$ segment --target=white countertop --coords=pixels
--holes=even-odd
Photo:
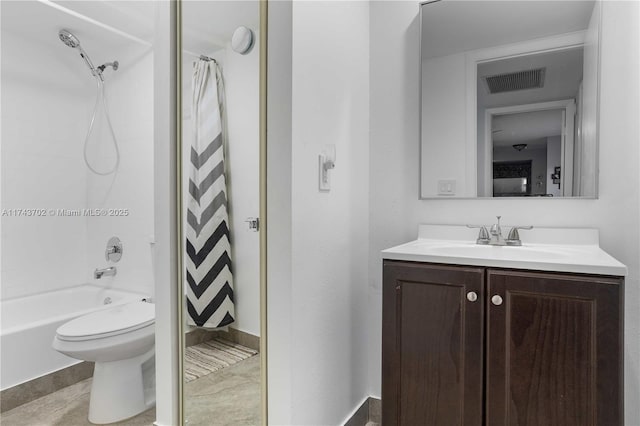
[[[538,228],[520,231],[522,247],[476,245],[478,230],[456,225],[420,225],[417,240],[381,251],[383,259],[492,267],[548,271],[619,276],[627,276],[627,267],[600,248],[598,230],[582,228]],[[502,226],[504,236],[508,233],[510,226]]]

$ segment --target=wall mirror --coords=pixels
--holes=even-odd
[[[421,37],[420,138],[420,198],[533,197],[597,197],[597,177],[600,32],[600,3],[595,1],[464,1],[439,0],[421,4],[420,12]]]
[[[264,339],[261,256],[262,233],[259,219],[261,207],[260,187],[263,153],[261,116],[264,96],[261,80],[264,70],[261,22],[266,16],[259,0],[241,1],[220,1],[184,0],[180,2],[182,130],[182,169],[181,176],[182,188],[183,296],[181,325],[185,334],[182,349],[182,422],[191,425],[253,425],[266,424],[265,408],[266,388],[262,351]]]

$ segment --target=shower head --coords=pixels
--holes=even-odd
[[[80,43],[77,37],[67,30],[63,29],[59,31],[59,37],[62,42],[69,47],[74,48],[80,47]]]
[[[96,70],[96,69],[89,57],[80,44],[79,39],[69,31],[65,29],[61,29],[59,32],[59,38],[63,43],[69,47],[79,50],[80,55],[83,59],[90,70],[92,75],[103,80],[102,74]]]

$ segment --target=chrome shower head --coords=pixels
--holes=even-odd
[[[66,45],[72,48],[79,50],[79,54],[83,59],[90,70],[92,75],[103,80],[102,74],[98,72],[89,57],[80,44],[79,39],[69,31],[65,29],[61,29],[59,32],[59,37],[62,42]]]
[[[66,45],[72,48],[77,48],[81,45],[77,37],[67,30],[63,29],[59,31],[59,37],[62,42]]]

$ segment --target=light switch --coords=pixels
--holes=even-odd
[[[335,151],[335,145],[325,145],[323,152],[319,156],[319,190],[322,192],[326,192],[330,191],[331,187],[331,183],[329,174],[329,170],[333,169],[335,166],[335,160],[336,156]]]
[[[438,180],[438,195],[451,196],[455,195],[456,189],[456,180],[448,179],[450,180]]]

